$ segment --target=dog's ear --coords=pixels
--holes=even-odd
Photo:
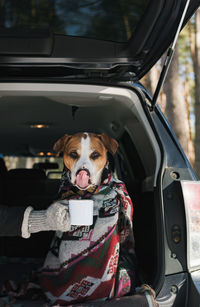
[[[66,144],[69,140],[71,137],[71,135],[69,135],[65,134],[64,136],[57,140],[58,141],[54,144],[53,149],[56,153],[57,158],[60,154],[60,153],[64,151],[64,148]]]
[[[119,145],[117,141],[113,138],[111,138],[111,137],[104,134],[100,134],[98,135],[97,135],[100,139],[104,145],[105,147],[108,151],[109,152],[113,155],[115,154]]]

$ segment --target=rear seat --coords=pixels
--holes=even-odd
[[[10,207],[15,206],[24,206],[26,207],[30,205],[34,207],[34,209],[41,210],[45,209],[55,200],[58,189],[59,184],[59,180],[47,179],[46,175],[44,171],[40,169],[13,169],[8,171],[6,182],[4,202],[3,203]],[[44,257],[49,247],[54,232],[39,232],[41,233],[32,234],[29,239],[24,239],[19,237],[9,238],[4,238],[4,246],[1,250],[0,254],[5,256],[14,257]]]
[[[60,184],[60,179],[51,179],[47,178],[45,182],[46,196],[48,198],[52,200],[50,201],[54,201],[57,200],[58,196],[57,197]]]
[[[46,177],[45,173],[41,170],[31,169],[12,169],[8,172],[6,184],[6,190],[5,188],[6,194],[5,203],[9,206],[25,206],[32,205],[37,208],[44,208],[47,204],[45,202],[46,193],[45,188],[45,183]]]

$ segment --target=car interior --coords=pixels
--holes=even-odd
[[[157,203],[155,197],[156,182],[161,162],[161,155],[157,140],[147,119],[145,111],[145,97],[141,90],[133,86],[112,86],[81,84],[39,84],[35,83],[23,84],[5,84],[0,99],[0,141],[1,147],[0,152],[2,156],[0,164],[0,203],[9,206],[32,206],[36,209],[45,209],[56,200],[62,168],[62,157],[57,160],[61,170],[55,162],[51,162],[53,151],[53,145],[63,134],[73,134],[77,132],[86,132],[105,133],[115,138],[119,143],[119,148],[114,157],[109,156],[110,165],[117,177],[125,182],[134,206],[133,227],[136,253],[138,261],[139,273],[144,282],[155,286],[158,269],[157,261],[158,257],[158,246],[157,239],[158,227],[156,217]],[[15,277],[14,272],[21,276],[24,274],[18,270],[27,271],[33,267],[26,264],[28,263],[41,264],[49,248],[53,232],[43,232],[32,235],[28,240],[18,237],[0,237],[0,251],[1,267],[4,267],[1,278],[11,279]],[[29,168],[7,169],[2,159],[6,156],[25,157],[36,157],[42,153],[45,157],[46,162],[36,163]],[[43,126],[38,128],[38,124]]]

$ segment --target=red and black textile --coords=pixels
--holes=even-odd
[[[135,274],[136,266],[132,228],[133,205],[123,182],[114,178],[111,172],[104,173],[104,179],[100,186],[84,191],[79,190],[73,187],[70,183],[69,171],[65,169],[61,180],[60,199],[80,199],[82,198],[94,200],[94,222],[92,226],[71,226],[70,232],[64,233],[57,233],[52,243],[51,249],[47,256],[43,267],[40,273],[40,283],[50,301],[55,304],[66,305],[79,302],[91,301],[99,299],[104,300],[122,296],[130,292],[134,291],[135,283]]]

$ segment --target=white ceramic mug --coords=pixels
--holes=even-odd
[[[94,224],[93,223],[93,200],[89,200],[85,199],[83,200],[71,199],[73,200],[69,200],[69,209],[70,219],[71,225],[85,225],[85,226]]]

